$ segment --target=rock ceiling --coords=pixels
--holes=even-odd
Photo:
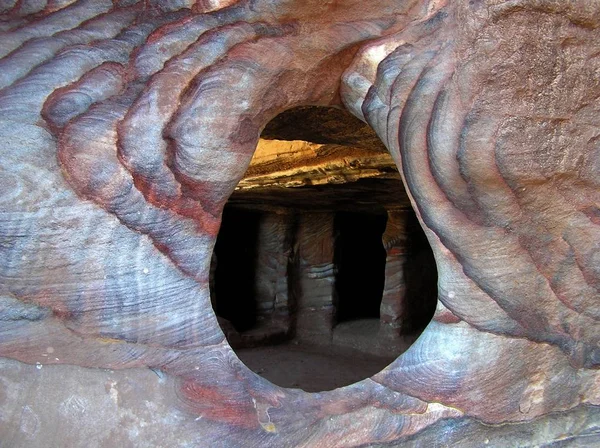
[[[379,139],[369,127],[346,112],[332,108],[303,107],[291,110],[279,115],[266,126],[249,167],[229,201],[230,204],[265,209],[272,209],[281,206],[315,210],[331,209],[370,212],[380,212],[384,209],[407,208],[410,204],[395,163]]]

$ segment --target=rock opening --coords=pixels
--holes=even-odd
[[[226,206],[212,260],[211,279],[211,298],[220,324],[234,350],[250,368],[278,385],[316,391],[333,389],[371,376],[386,366],[411,345],[432,318],[435,309],[437,273],[432,253],[402,185],[399,174],[391,158],[365,125],[356,131],[356,118],[336,109],[301,108],[281,115],[268,125],[251,164]]]

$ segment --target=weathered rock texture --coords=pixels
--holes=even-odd
[[[408,233],[407,229],[408,223],[408,212],[405,210],[391,210],[388,214],[388,218],[385,231],[383,235],[384,246],[386,251],[386,262],[385,283],[381,306],[382,310],[382,320],[392,327],[399,327],[405,310],[403,306],[406,295],[406,285],[404,269],[408,259],[407,248]]]
[[[387,152],[371,151],[362,150],[358,148],[347,146],[316,144],[304,141],[293,141],[267,140],[261,139],[248,169],[236,188],[239,193],[253,189],[265,189],[269,187],[289,188],[319,185],[343,184],[360,180],[375,178],[401,180],[393,160]]]
[[[295,294],[298,298],[297,308],[298,312],[298,328],[301,338],[328,336],[333,329],[335,292],[334,280],[335,276],[334,263],[334,218],[333,214],[320,213],[303,215],[299,226],[298,247],[299,267],[297,272],[299,291]]]
[[[342,139],[336,139],[334,143],[322,144],[299,140],[269,140],[261,138],[249,167],[227,203],[233,206],[276,211],[286,208],[310,212],[340,210],[370,213],[381,212],[387,209],[411,209],[411,205],[395,163],[388,152],[377,147],[363,148],[371,142],[371,136],[356,136],[354,141],[347,143]],[[313,123],[315,129],[319,131],[319,124]],[[331,108],[321,108],[327,110],[336,110]]]
[[[0,353],[4,359],[0,373],[0,439],[11,446],[145,446],[190,446],[313,446],[342,447],[408,443],[478,445],[486,438],[497,446],[545,443],[563,439],[568,446],[598,441],[600,338],[600,176],[600,4],[594,0],[362,1],[225,0],[203,1],[3,1],[0,44]],[[327,393],[311,394],[272,386],[240,364],[227,343],[211,309],[208,282],[210,260],[223,206],[247,168],[263,127],[281,111],[305,105],[341,105],[373,128],[394,159],[434,252],[439,274],[439,303],[434,320],[411,349],[371,379]]]

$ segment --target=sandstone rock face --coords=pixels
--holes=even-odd
[[[217,446],[330,447],[418,445],[497,446],[557,444],[575,446],[599,444],[600,286],[600,4],[592,0],[362,1],[231,0],[215,1],[0,0],[0,439],[6,446]],[[232,352],[212,310],[209,289],[210,261],[224,206],[248,168],[263,129],[277,114],[301,106],[342,106],[373,129],[393,159],[434,253],[439,275],[437,308],[433,321],[408,351],[376,376],[344,388],[317,394],[277,387],[248,370]],[[323,261],[320,253],[307,256],[307,278],[326,284],[326,269],[309,276]],[[266,130],[273,136],[286,128],[285,120]],[[331,144],[332,129],[317,145]],[[390,309],[390,322],[402,311]]]

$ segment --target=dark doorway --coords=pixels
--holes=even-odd
[[[425,234],[420,225],[414,212],[408,214],[407,227],[408,238],[406,244],[408,258],[404,270],[406,297],[404,302],[405,312],[403,333],[420,334],[433,318],[437,303],[437,269],[433,252]]]
[[[225,207],[220,231],[216,242],[213,261],[216,265],[214,284],[216,300],[216,314],[220,317],[228,320],[238,332],[246,331],[252,328],[256,321],[255,277],[258,236],[258,229],[261,213],[249,210]]]
[[[350,320],[370,318],[379,318],[385,279],[385,272],[386,254],[382,241],[382,236],[385,229],[387,218],[385,214],[373,214],[350,212],[338,212],[335,219],[336,238],[334,260],[337,270],[336,279],[337,301],[337,321],[341,322]]]

